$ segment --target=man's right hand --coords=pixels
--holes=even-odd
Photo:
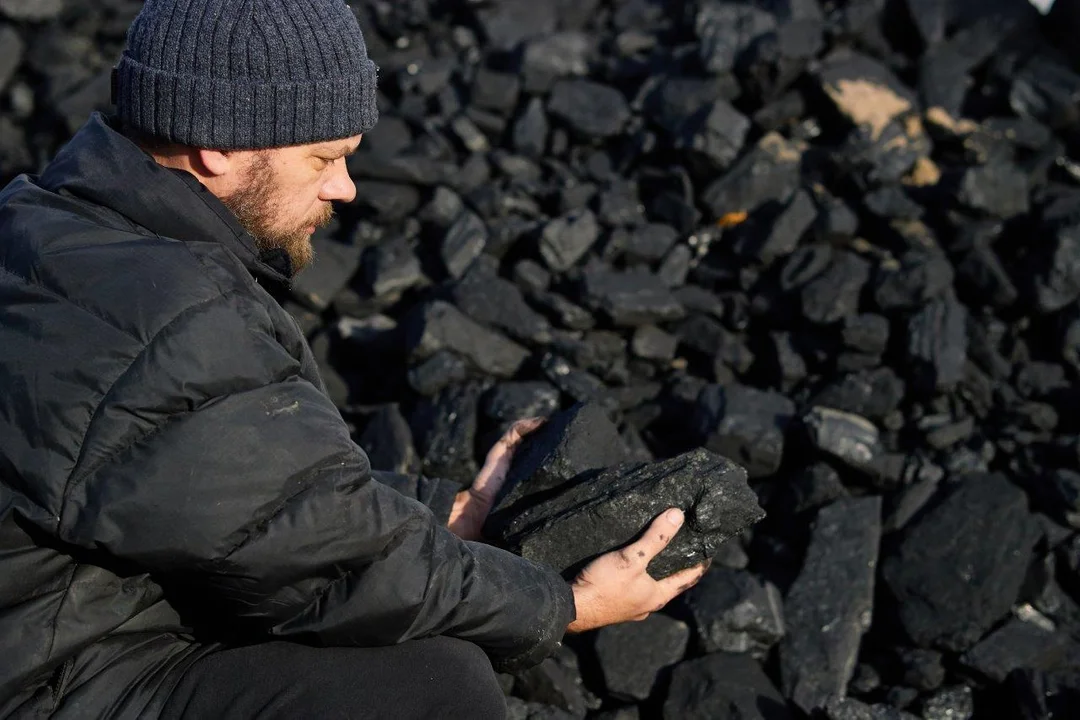
[[[622,549],[605,554],[592,562],[581,572],[572,585],[577,616],[567,629],[572,634],[622,622],[643,620],[653,612],[660,610],[672,599],[697,583],[708,568],[708,562],[683,570],[659,581],[653,579],[646,571],[649,562],[668,545],[683,523],[684,517],[681,510],[673,507],[654,520],[640,539]]]

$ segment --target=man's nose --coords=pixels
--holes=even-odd
[[[356,185],[349,175],[345,161],[340,161],[335,164],[333,173],[323,186],[320,199],[327,202],[336,201],[350,203],[356,198]]]

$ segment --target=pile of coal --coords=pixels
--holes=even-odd
[[[1080,0],[1056,0],[1048,16],[1020,0],[352,0],[380,72],[381,120],[347,164],[359,194],[314,241],[319,260],[298,278],[286,303],[312,341],[328,390],[376,468],[471,482],[491,445],[517,418],[551,417],[522,450],[488,529],[489,540],[567,571],[640,531],[663,503],[688,510],[688,530],[655,574],[711,554],[714,564],[700,584],[647,621],[566,638],[561,654],[505,682],[514,718],[872,718],[1070,717],[1080,705],[1080,125]],[[41,167],[94,109],[108,109],[108,79],[140,0],[0,0],[0,182]]]

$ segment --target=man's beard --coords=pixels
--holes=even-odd
[[[282,230],[278,224],[280,209],[278,202],[278,192],[271,162],[263,153],[256,153],[244,176],[241,189],[230,195],[222,198],[222,202],[235,214],[241,224],[255,240],[257,248],[262,252],[273,250],[284,250],[290,259],[293,272],[297,273],[314,260],[314,250],[311,244],[308,229],[313,226],[317,228],[329,225],[334,215],[333,206],[327,202],[316,216],[306,219],[294,227]]]

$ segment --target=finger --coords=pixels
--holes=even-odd
[[[482,498],[494,498],[503,484],[513,458],[514,451],[526,435],[536,430],[545,422],[545,418],[529,418],[515,422],[492,448],[486,457],[485,462],[471,488],[472,493]]]
[[[681,510],[677,508],[671,508],[653,520],[640,539],[636,541],[626,548],[627,554],[634,558],[643,565],[649,562],[667,546],[683,524],[684,516]]]
[[[669,600],[696,585],[704,575],[708,567],[708,562],[693,567],[685,569],[663,579],[658,582],[661,594]]]

